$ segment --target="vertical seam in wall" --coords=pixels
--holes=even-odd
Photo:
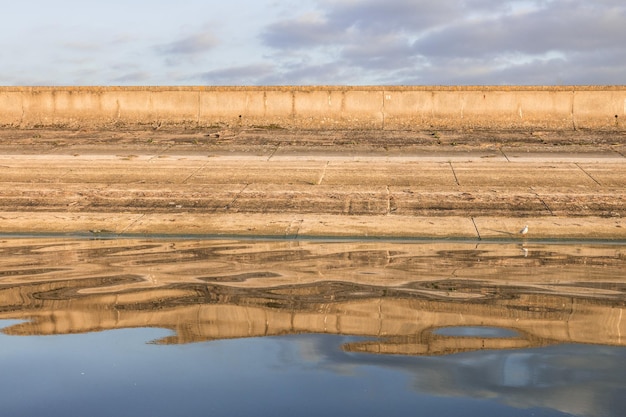
[[[464,119],[465,100],[465,95],[463,94],[461,94],[460,101],[460,118],[463,119]]]
[[[382,116],[382,125],[381,130],[384,130],[385,128],[385,106],[386,92],[384,88],[382,91],[382,106],[381,110]]]
[[[155,91],[151,91],[149,95],[149,113],[153,115],[152,116],[157,124],[158,125],[159,116],[158,105],[156,107],[154,103],[155,99],[155,95],[158,93]],[[158,99],[157,102],[158,103]]]
[[[341,98],[340,115],[340,119],[343,125],[345,110],[345,90],[342,90],[341,93]]]
[[[431,103],[431,123],[430,123],[432,126],[435,116],[435,91],[433,90],[430,95]]]
[[[21,126],[19,127],[23,126],[24,121],[25,117],[25,108],[24,99],[24,95],[21,94],[20,96],[21,108],[22,111],[19,125]]]
[[[56,90],[53,90],[51,96],[52,94],[52,117],[51,117],[53,125],[56,121],[57,109],[57,97]]]
[[[202,93],[199,89],[198,93],[197,104],[197,118],[196,122],[197,126],[200,126],[201,108],[201,93]]]
[[[574,131],[578,130],[577,129],[576,121],[575,108],[575,100],[576,92],[574,88],[572,91],[571,106],[571,110],[572,126]]]

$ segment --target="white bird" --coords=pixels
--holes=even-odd
[[[526,235],[528,232],[528,225],[525,225],[524,228],[521,229],[519,233],[522,235]]]

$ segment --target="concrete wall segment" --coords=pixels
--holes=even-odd
[[[108,126],[112,124],[144,125],[151,124],[192,124],[202,126],[222,125],[231,126],[275,126],[306,129],[334,128],[349,129],[411,129],[448,128],[452,129],[475,128],[498,129],[523,128],[624,130],[626,125],[626,86],[269,86],[197,87],[0,87],[0,125],[31,127],[42,126]]]
[[[384,126],[384,103],[384,93],[382,89],[377,91],[360,91],[356,90],[350,91],[345,91],[343,99],[341,124],[358,128],[382,129]]]
[[[573,111],[576,121],[576,126],[580,128],[599,129],[619,129],[623,130],[626,123],[626,91],[614,91],[582,90],[573,92]]]
[[[23,115],[23,94],[17,91],[4,91],[0,90],[0,126],[20,126]]]
[[[342,121],[343,116],[344,92],[330,89],[326,90],[308,90],[307,91],[297,90],[293,92],[294,104],[293,110],[294,124],[304,126],[319,126],[323,128],[331,128]]]

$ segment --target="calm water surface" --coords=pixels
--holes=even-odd
[[[64,416],[331,415],[624,416],[626,410],[626,325],[622,319],[626,304],[626,244],[499,244],[456,242],[339,242],[132,239],[6,239],[0,240],[0,398],[3,416]]]

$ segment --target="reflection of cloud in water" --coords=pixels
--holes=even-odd
[[[330,341],[316,336],[305,339],[300,343],[302,359],[342,374],[363,365],[399,370],[413,375],[413,389],[420,393],[448,397],[494,399],[506,405],[518,408],[547,408],[579,416],[618,416],[626,407],[626,349],[587,345],[563,345],[527,350],[476,352],[442,356],[418,357],[373,355],[348,353],[337,350],[337,340]],[[348,338],[342,338],[339,343],[346,343]]]
[[[318,334],[306,334],[297,336],[295,343],[297,347],[298,362],[304,367],[311,367],[319,369],[327,369],[341,375],[354,375],[359,362],[354,362],[349,359],[350,355],[339,348],[344,344],[362,339],[361,338]]]
[[[440,358],[429,364],[435,366],[439,374],[445,376],[445,385],[433,385],[431,381],[420,378],[415,378],[415,387],[419,390],[447,396],[496,397],[502,402],[519,408],[538,407],[547,407],[577,415],[596,416],[617,415],[618,410],[623,410],[626,405],[626,382],[623,377],[626,373],[626,350],[591,346],[559,346],[547,348],[523,351],[506,351],[496,352],[485,355],[478,353]]]

